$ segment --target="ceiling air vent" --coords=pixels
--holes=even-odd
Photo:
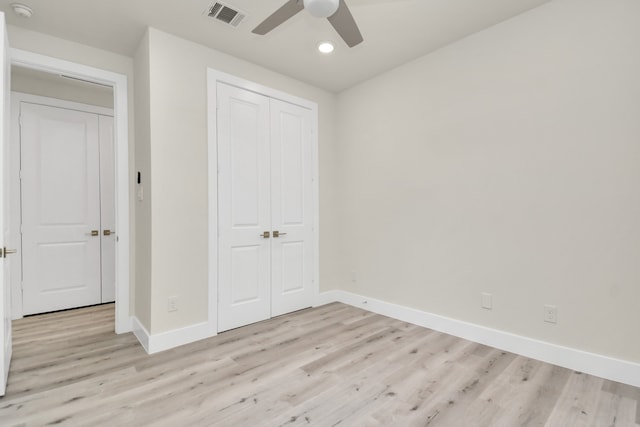
[[[237,27],[240,23],[246,16],[246,13],[242,12],[237,9],[216,1],[209,8],[206,12],[209,17],[216,19],[232,26]]]

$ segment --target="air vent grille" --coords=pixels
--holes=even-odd
[[[230,25],[236,28],[240,23],[246,16],[247,14],[237,9],[217,1],[216,0],[209,8],[206,13],[209,17],[214,18],[220,21]]]

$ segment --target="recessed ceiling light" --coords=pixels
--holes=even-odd
[[[330,42],[326,42],[326,41],[318,44],[318,49],[321,53],[328,54],[333,52],[334,50],[334,45]]]
[[[11,6],[15,14],[23,18],[30,18],[33,14],[33,10],[29,7],[23,4],[17,3],[12,3]]]

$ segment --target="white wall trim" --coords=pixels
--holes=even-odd
[[[148,354],[152,354],[191,343],[200,340],[205,339],[210,337],[209,330],[209,326],[208,322],[204,322],[173,330],[153,335],[149,333],[139,320],[134,316],[132,320],[133,326],[133,333]]]
[[[306,108],[317,112],[317,103],[287,93],[270,87],[266,86],[229,74],[211,68],[207,68],[208,87],[210,87],[212,82],[221,82],[262,95]]]
[[[558,345],[438,315],[340,290],[334,290],[321,293],[317,301],[317,306],[333,302],[339,302],[393,318],[510,352],[570,369],[638,387],[640,387],[640,364]]]
[[[132,330],[132,323],[130,315],[130,258],[130,238],[129,181],[129,135],[128,112],[128,81],[125,75],[43,55],[14,48],[10,50],[11,64],[50,73],[62,74],[87,80],[113,87],[114,99],[115,177],[116,175],[115,198],[117,240],[116,249],[116,314],[115,329],[116,333],[124,333]]]
[[[209,332],[212,337],[218,333],[218,228],[218,170],[217,147],[217,83],[218,75],[212,69],[207,69],[207,118],[208,158],[208,206],[209,210],[208,227],[208,232],[209,236],[208,241],[209,256],[208,275],[208,289],[209,293],[208,304],[208,314]]]
[[[209,68],[207,68],[207,90],[208,158],[209,236],[209,282],[208,321],[210,336],[217,335],[218,299],[218,179],[217,136],[217,83],[219,82],[231,85],[308,109],[312,111],[312,160],[314,187],[313,202],[313,229],[314,237],[313,276],[314,294],[319,295],[319,206],[318,139],[318,107],[317,103],[265,86],[228,74]]]
[[[150,335],[140,320],[136,316],[132,316],[132,331],[144,349],[149,355],[149,349]]]
[[[99,115],[103,115],[113,117],[115,111],[111,108],[93,105],[45,96],[26,93],[18,91],[11,91],[11,101],[17,100],[18,102],[23,102],[41,105],[64,108],[69,110],[73,110],[83,112],[87,112]]]

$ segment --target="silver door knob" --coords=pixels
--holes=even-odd
[[[4,248],[0,248],[0,258],[6,258],[7,256],[8,255],[17,253],[17,250],[15,249],[7,249],[6,247]]]

